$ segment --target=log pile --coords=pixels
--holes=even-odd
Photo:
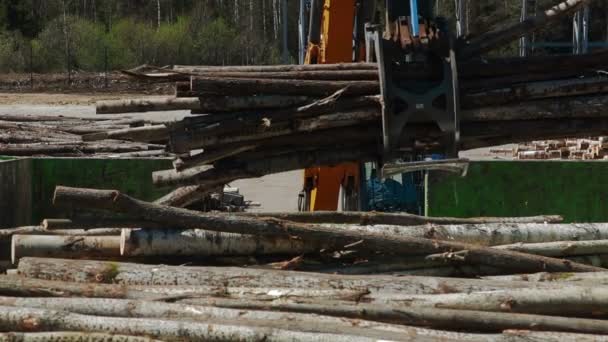
[[[194,115],[153,133],[167,140],[169,150],[177,155],[173,169],[155,173],[152,180],[159,186],[182,186],[201,193],[238,179],[259,177],[267,174],[351,161],[374,161],[380,158],[382,136],[379,92],[376,65],[362,63],[326,65],[227,67],[181,67],[175,70],[137,75],[155,81],[178,81],[176,85],[177,97],[157,101],[135,100],[97,103],[98,114],[183,109],[191,110]],[[595,75],[595,70],[605,67],[608,52],[597,52],[590,55],[474,61],[459,63],[461,82],[461,149],[467,149],[536,140],[599,136],[608,132],[608,120],[606,113],[608,82],[605,77]],[[406,127],[400,142],[400,150],[409,153],[445,152],[444,134],[433,123],[417,120]],[[432,80],[437,77],[433,68],[425,65],[402,65],[394,74],[395,81]],[[119,132],[137,140],[137,130]]]
[[[602,341],[608,333],[606,311],[608,288],[608,224],[564,224],[559,216],[507,218],[435,218],[404,214],[362,213],[205,213],[140,201],[116,191],[57,187],[53,204],[85,212],[121,215],[110,220],[46,219],[40,226],[1,231],[0,244],[11,243],[13,263],[5,275],[0,275],[0,333],[0,340],[60,338],[66,341],[182,341],[252,341],[265,340],[288,341],[407,341],[507,341],[530,340]],[[160,257],[165,265],[154,264]]]
[[[565,139],[537,141],[521,144],[512,149],[491,149],[490,152],[499,155],[512,155],[513,159],[524,160],[553,160],[557,159],[574,160],[603,160],[608,159],[608,145],[607,138],[603,136],[601,137],[590,137],[583,139]]]
[[[169,152],[165,151],[165,141],[161,139],[148,139],[142,136],[134,139],[110,132],[129,130],[146,130],[159,125],[150,125],[149,121],[133,118],[80,118],[57,116],[30,115],[26,116],[16,115],[0,115],[0,155],[15,156],[99,156],[121,158],[172,156]]]

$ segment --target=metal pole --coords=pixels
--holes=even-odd
[[[287,0],[283,0],[282,3],[282,41],[283,55],[282,59],[284,64],[289,64],[288,40],[288,22],[287,24],[288,18],[288,5]]]
[[[572,54],[578,54],[582,53],[582,35],[581,37],[582,31],[582,27],[583,11],[579,10],[574,14],[573,18],[572,37],[572,43],[573,47]]]
[[[585,5],[583,9],[581,29],[582,29],[581,54],[585,54],[588,52],[589,42],[589,23],[590,9],[589,5]]]
[[[456,28],[457,32],[457,36],[460,37],[464,36],[468,34],[468,18],[467,14],[468,10],[468,0],[455,0],[455,6],[456,6],[455,10],[457,18]]]
[[[305,19],[305,4],[306,0],[299,0],[299,18],[298,25],[299,47],[299,64],[304,64],[304,62],[306,51],[306,31],[305,27],[307,22]]]
[[[417,0],[410,0],[411,25],[411,30],[413,38],[414,37],[418,37],[419,35],[419,24],[418,11],[418,7]]]
[[[528,55],[529,35],[525,35],[520,38],[519,45],[519,56],[521,57],[525,57]],[[520,21],[523,22],[528,16],[528,0],[522,0],[522,3]]]

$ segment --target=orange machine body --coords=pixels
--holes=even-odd
[[[319,64],[353,62],[353,30],[356,13],[356,0],[324,0],[321,24],[321,39],[319,44],[311,44],[308,48],[305,63],[310,64],[319,63]],[[340,189],[342,185],[352,187],[358,192],[360,181],[360,163],[353,162],[332,166],[315,167],[306,169],[304,173],[304,187],[308,194],[308,207],[310,211],[335,211],[338,207]]]

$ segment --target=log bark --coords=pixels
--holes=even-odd
[[[205,196],[214,191],[214,187],[208,187],[197,185],[187,186],[178,188],[155,201],[156,204],[182,208],[190,205],[202,200]]]
[[[464,293],[480,291],[493,291],[502,289],[525,288],[553,288],[562,284],[519,282],[491,281],[487,280],[410,276],[401,277],[381,275],[372,277],[364,276],[339,275],[272,270],[226,267],[208,267],[164,266],[110,262],[58,259],[22,258],[17,269],[22,277],[92,283],[131,285],[144,285],[148,291],[151,286],[183,286],[190,285],[195,286],[242,287],[247,288],[266,287],[304,289],[309,288],[325,289],[330,288],[352,290],[368,289],[372,295],[381,292],[392,292],[413,294]],[[12,289],[19,288],[12,285]]]
[[[406,226],[432,224],[442,225],[502,223],[512,223],[516,224],[531,223],[558,223],[563,221],[562,217],[558,215],[535,216],[529,217],[489,217],[467,218],[443,217],[429,217],[416,215],[403,212],[397,213],[367,212],[345,212],[318,211],[314,212],[255,212],[237,213],[240,215],[260,218],[261,217],[272,217],[284,220],[305,223],[337,223],[367,225],[402,225]]]
[[[17,156],[48,155],[76,155],[102,153],[116,153],[142,151],[154,149],[158,150],[165,147],[161,145],[108,141],[104,141],[95,143],[89,142],[77,143],[55,144],[51,145],[47,144],[22,144],[4,145],[0,146],[0,154],[6,155]]]
[[[115,114],[141,112],[162,111],[185,110],[189,110],[201,108],[201,101],[197,98],[165,98],[161,99],[132,99],[124,100],[98,101],[96,104],[96,114]]]
[[[61,236],[39,235],[13,235],[11,246],[11,260],[15,265],[20,258],[29,256],[34,257],[52,257],[87,258],[98,258],[119,257],[121,254],[121,237],[117,236]]]
[[[8,229],[0,229],[0,241],[10,240],[13,235],[39,235],[82,236],[111,236],[113,235],[118,236],[122,233],[120,228],[100,228],[88,229],[88,227],[82,228],[77,227],[69,228],[61,228],[52,230],[48,230],[41,226],[28,226],[24,227],[20,227]]]
[[[265,237],[249,235],[215,232],[198,229],[188,230],[165,229],[161,230],[138,230],[124,229],[120,241],[120,254],[124,256],[239,256],[277,254],[299,254],[317,251],[323,248],[323,246],[307,244],[300,240],[283,237]]]
[[[166,125],[151,125],[153,126],[148,126],[132,128],[128,128],[95,133],[87,134],[82,136],[83,141],[94,141],[110,139],[121,140],[127,140],[141,142],[160,142],[167,141],[169,137],[169,130]]]
[[[56,342],[139,342],[162,342],[162,341],[146,337],[138,336],[133,336],[113,334],[80,332],[59,331],[55,332],[25,333],[14,332],[8,333],[0,333],[0,341],[7,342],[17,341],[22,342],[37,342],[41,341]]]
[[[84,232],[88,232],[92,234],[100,232],[96,235],[120,235],[121,231],[120,228],[140,228],[144,227],[149,228],[162,228],[163,225],[143,220],[113,219],[76,219],[72,220],[68,219],[44,219],[42,222],[40,227],[38,226],[31,232],[44,235],[45,231],[49,235],[53,234],[58,235],[70,235],[63,232],[74,230],[73,235],[87,235],[85,234],[78,234],[77,230],[81,230]],[[105,231],[110,232],[111,229],[112,234],[100,234]],[[62,231],[61,234],[54,231]],[[19,234],[25,234],[20,232],[19,232]]]
[[[131,214],[137,216],[143,216],[152,221],[160,223],[173,223],[177,222],[185,228],[196,228],[203,227],[209,230],[259,235],[284,235],[296,236],[306,241],[325,241],[336,249],[363,240],[357,248],[372,251],[392,251],[397,254],[409,253],[413,250],[447,251],[468,250],[467,261],[474,264],[481,264],[508,269],[516,269],[520,272],[548,271],[600,271],[604,269],[551,258],[495,249],[456,242],[441,241],[419,238],[407,238],[389,234],[341,231],[319,225],[308,225],[273,219],[255,219],[230,215],[220,216],[211,214],[207,215],[184,209],[162,206],[137,200],[116,191],[108,190],[92,190],[62,187],[57,187],[52,202],[57,205],[68,204],[85,209],[102,209]]]
[[[605,336],[586,334],[552,332],[542,331],[544,332],[538,332],[526,330],[516,330],[511,329],[503,331],[503,341],[522,340],[533,342],[548,342],[552,341],[571,342],[604,342],[608,341],[608,337]]]
[[[480,55],[483,53],[515,40],[525,35],[536,31],[544,27],[553,21],[576,11],[589,2],[588,0],[566,0],[554,6],[534,17],[528,18],[520,22],[511,25],[505,28],[484,33],[468,41],[466,45],[462,47],[458,54],[462,58],[469,58]]]
[[[14,331],[77,330],[91,332],[110,332],[115,334],[138,335],[145,335],[160,339],[177,340],[187,339],[194,341],[257,341],[261,340],[276,341],[291,341],[295,340],[310,341],[377,341],[379,335],[373,338],[348,335],[309,333],[262,327],[199,323],[186,321],[179,321],[133,318],[118,318],[93,316],[39,309],[7,307],[3,305],[0,309],[0,329],[10,329]],[[388,335],[399,335],[386,332],[381,333]]]
[[[0,305],[64,311],[87,315],[114,317],[177,319],[186,319],[198,321],[219,321],[244,322],[251,325],[260,326],[276,326],[278,321],[287,329],[307,332],[332,333],[339,333],[341,329],[357,327],[379,331],[403,333],[412,338],[425,336],[460,340],[485,342],[488,336],[484,335],[451,332],[434,330],[368,321],[307,314],[266,311],[226,309],[213,307],[195,306],[142,301],[106,299],[91,299],[65,298],[61,299],[45,298],[11,298],[5,297],[0,299]]]
[[[496,246],[496,248],[504,249],[539,255],[550,256],[578,256],[602,254],[608,254],[608,240],[593,240],[589,241],[562,241],[538,243],[519,243],[507,245]]]
[[[208,93],[225,95],[226,94],[255,95],[259,94],[268,95],[287,95],[310,96],[327,96],[341,89],[347,88],[347,94],[351,96],[358,95],[375,95],[379,93],[379,85],[377,81],[323,81],[301,80],[294,81],[290,80],[260,79],[232,78],[196,77],[191,77],[191,91],[200,94],[208,94]]]
[[[302,71],[272,72],[222,72],[214,73],[207,76],[226,78],[238,78],[261,79],[276,79],[299,80],[314,80],[337,81],[362,81],[366,80],[373,81],[378,81],[378,71],[374,69],[362,70],[354,70]]]
[[[111,158],[150,158],[171,157],[175,157],[174,154],[165,150],[152,150],[150,151],[141,151],[121,153],[112,154],[107,157]]]
[[[11,276],[0,276],[0,294],[9,296],[36,297],[57,297],[61,298],[72,297],[131,299],[137,299],[149,301],[158,301],[194,298],[223,298],[235,300],[274,301],[322,301],[333,300],[341,302],[354,302],[364,299],[370,301],[383,294],[379,292],[368,298],[370,292],[364,287],[354,287],[341,289],[327,288],[295,288],[271,286],[267,287],[231,287],[222,285],[212,286],[142,286],[118,284],[97,284],[35,279]],[[108,278],[110,274],[96,274],[97,279]]]
[[[441,329],[453,329],[478,331],[499,332],[508,329],[525,329],[545,331],[556,331],[598,334],[605,334],[608,329],[608,322],[602,320],[512,313],[428,308],[410,308],[402,306],[398,308],[371,304],[345,305],[337,305],[286,303],[263,303],[228,301],[220,299],[216,301],[210,301],[208,305],[215,305],[219,307],[255,310],[270,310],[291,312],[308,313],[341,317],[355,318],[390,323],[419,326]]]
[[[601,285],[608,285],[608,272],[588,273],[582,273],[538,272],[540,273],[528,274],[520,274],[484,277],[484,278],[501,281],[527,281],[533,283],[537,282],[542,283],[547,283],[556,282],[560,283],[565,282],[574,284],[583,283],[590,283]]]
[[[608,313],[606,306],[608,287],[604,286],[578,286],[566,284],[560,289],[520,289],[500,291],[459,294],[447,294],[395,297],[388,299],[387,305],[397,305],[402,304],[414,308],[425,308],[429,307],[465,310],[523,313],[577,317],[605,317]]]
[[[377,70],[377,65],[373,63],[339,63],[337,64],[321,64],[299,65],[282,65],[260,66],[225,66],[221,67],[215,66],[195,66],[175,65],[173,68],[174,71],[205,75],[220,72],[283,72],[306,71],[325,71],[348,70]]]
[[[209,165],[219,160],[234,156],[242,153],[250,151],[257,147],[254,145],[247,145],[231,149],[221,149],[209,152],[205,151],[193,156],[187,157],[181,157],[175,160],[173,163],[174,166],[177,171],[181,171],[187,168],[204,165]]]

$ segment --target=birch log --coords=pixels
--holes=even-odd
[[[504,330],[502,338],[505,342],[510,341],[517,341],[519,340],[533,342],[552,342],[556,341],[563,342],[608,342],[608,336],[571,333],[549,332],[546,331],[542,332],[538,332],[526,330],[511,330]]]
[[[9,333],[0,333],[0,342],[81,342],[162,342],[162,341],[146,337],[99,333],[76,332],[64,331],[58,331],[56,332],[24,333],[15,332]]]
[[[169,137],[169,130],[166,125],[162,124],[163,125],[155,125],[132,128],[127,128],[100,132],[82,135],[82,141],[95,141],[108,139],[123,140],[127,140],[141,142],[160,142],[167,141]]]
[[[243,310],[142,301],[109,299],[51,298],[26,298],[0,297],[0,305],[4,306],[23,307],[52,310],[67,311],[79,314],[112,317],[150,318],[191,320],[205,322],[227,321],[256,326],[276,327],[281,323],[285,329],[307,332],[328,333],[344,333],[345,329],[354,327],[373,330],[377,333],[381,331],[406,334],[411,337],[420,336],[437,337],[470,341],[486,341],[488,336],[484,335],[440,331],[371,321],[349,319],[311,314],[291,313],[255,310]]]
[[[161,230],[139,230],[123,229],[120,241],[120,254],[124,256],[221,256],[283,254],[291,255],[317,251],[323,249],[323,245],[308,244],[300,240],[287,237],[269,237],[208,231],[200,229],[186,230],[165,229]]]
[[[161,99],[135,99],[123,100],[101,101],[96,102],[96,114],[113,114],[139,112],[158,111],[189,110],[201,108],[201,101],[197,98],[165,98]]]
[[[560,283],[565,282],[574,284],[581,283],[593,283],[599,285],[608,285],[608,272],[578,273],[561,273],[539,272],[541,273],[527,274],[521,274],[498,276],[489,276],[484,278],[501,281],[523,281],[545,283],[555,282]]]
[[[13,235],[48,235],[71,236],[106,236],[121,235],[121,228],[105,228],[83,229],[79,228],[71,229],[72,228],[62,229],[48,230],[40,226],[24,226],[26,227],[21,227],[5,229],[0,229],[0,241],[10,240]]]
[[[564,221],[561,216],[555,215],[524,217],[490,217],[468,218],[442,217],[430,217],[411,214],[403,212],[395,213],[369,212],[347,212],[317,211],[315,212],[254,212],[238,213],[241,215],[255,217],[272,217],[284,220],[305,223],[344,223],[364,225],[403,225],[408,226],[430,224],[477,224],[500,223],[558,223]]]
[[[494,332],[498,332],[508,329],[573,332],[597,334],[605,334],[608,330],[608,321],[602,320],[565,317],[497,312],[427,308],[416,307],[412,308],[403,306],[397,307],[369,304],[345,305],[317,304],[288,303],[284,302],[270,303],[227,301],[220,299],[214,304],[219,307],[236,308],[247,310],[271,310],[288,312],[311,313],[340,317],[355,318],[390,323],[419,326],[441,329],[451,329]],[[214,305],[212,300],[209,305]]]
[[[263,327],[229,325],[227,324],[201,323],[184,321],[132,318],[120,318],[93,316],[39,309],[19,308],[0,306],[0,329],[18,331],[43,331],[53,330],[58,331],[71,330],[91,332],[98,332],[131,335],[144,335],[165,340],[214,341],[295,341],[363,341],[368,342],[376,341],[382,334],[389,338],[403,336],[397,333],[382,332],[373,338],[354,335],[332,334],[310,333]]]
[[[413,295],[402,295],[388,296],[378,299],[387,301],[387,305],[399,306],[400,304],[415,308],[426,308],[431,307],[464,310],[523,313],[579,317],[600,317],[605,318],[608,313],[608,286],[580,286],[570,283],[564,283],[562,288],[548,289],[524,289],[504,290],[489,292],[477,292],[461,294]]]
[[[195,298],[206,298],[211,299],[215,297],[236,300],[273,301],[277,300],[298,301],[324,301],[333,300],[343,302],[355,302],[363,299],[372,300],[373,298],[368,296],[370,292],[364,287],[354,287],[346,289],[322,288],[293,288],[272,286],[268,287],[234,287],[218,285],[214,286],[162,286],[146,285],[90,284],[53,280],[36,279],[8,276],[0,276],[0,294],[13,296],[56,297],[78,297],[128,299],[155,300]],[[384,296],[379,292],[376,296]]]
[[[538,255],[551,256],[572,256],[585,255],[608,254],[608,240],[590,240],[588,241],[562,241],[538,243],[524,243],[522,242],[514,244],[496,246],[495,248],[505,249]]]
[[[370,290],[372,294],[381,291],[414,294],[454,293],[533,287],[550,288],[563,285],[547,283],[513,282],[467,279],[411,276],[392,276],[380,275],[372,277],[364,276],[340,275],[227,267],[199,267],[152,265],[96,261],[58,259],[22,258],[18,266],[19,274],[25,277],[52,280],[60,280],[78,282],[153,286],[196,285],[251,288],[260,287],[295,288],[314,288],[318,289],[331,288],[359,290],[363,288]]]
[[[220,67],[216,66],[201,66],[175,65],[172,69],[179,72],[194,73],[203,75],[221,72],[282,72],[305,71],[324,71],[347,70],[377,70],[377,64],[373,63],[339,63],[335,64],[321,64],[299,65],[281,65],[259,66],[224,66]]]
[[[121,254],[121,237],[117,236],[63,236],[41,235],[13,235],[11,246],[11,260],[15,265],[20,258],[28,256],[33,257],[65,257],[78,259],[87,258],[102,258],[119,257]]]
[[[287,234],[301,238],[305,241],[326,241],[336,249],[340,249],[347,245],[363,240],[365,242],[356,247],[360,250],[375,251],[391,251],[396,254],[410,253],[414,250],[436,251],[438,252],[467,250],[467,261],[474,264],[482,264],[507,269],[515,269],[521,272],[531,272],[544,270],[555,271],[600,271],[604,269],[551,258],[477,246],[458,242],[433,240],[420,238],[407,238],[391,234],[386,235],[370,232],[343,231],[320,225],[303,224],[273,219],[258,219],[239,216],[204,214],[184,209],[163,206],[137,200],[113,190],[97,190],[57,187],[54,196],[53,203],[57,205],[69,204],[77,208],[100,209],[131,214],[159,223],[177,224],[186,228],[204,228],[208,230],[249,234],[279,236]]]
[[[162,225],[147,221],[141,220],[113,219],[96,218],[92,219],[79,219],[44,219],[41,224],[42,229],[50,234],[57,231],[73,231],[100,232],[106,229],[113,229],[111,230],[117,234],[104,234],[107,235],[120,235],[121,231],[120,228],[140,228],[144,227],[153,229],[154,228],[162,228]],[[56,234],[59,235],[68,235],[66,234]]]

